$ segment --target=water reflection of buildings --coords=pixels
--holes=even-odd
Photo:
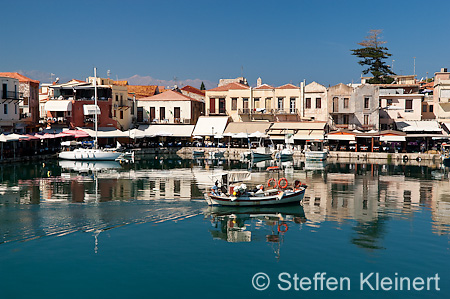
[[[304,199],[304,207],[311,225],[320,226],[320,222],[327,220],[341,222],[347,220],[355,220],[361,223],[375,223],[386,214],[391,218],[414,217],[414,212],[426,207],[431,210],[433,230],[440,233],[450,232],[450,193],[448,176],[443,171],[438,173],[426,167],[406,167],[402,166],[343,164],[337,169],[328,169],[328,172],[313,172],[299,173],[305,183],[309,186]]]
[[[353,164],[307,165],[294,161],[286,174],[288,181],[299,179],[308,186],[303,205],[308,219],[307,225],[320,228],[321,222],[330,221],[342,222],[352,220],[356,221],[355,230],[357,234],[354,241],[361,245],[361,235],[368,235],[367,230],[374,229],[380,232],[376,238],[380,238],[383,224],[389,218],[403,218],[414,217],[415,212],[425,208],[430,210],[433,233],[450,234],[450,194],[448,169],[434,169],[416,166]],[[161,219],[168,215],[179,217],[191,214],[193,207],[204,207],[205,203],[201,201],[185,202],[192,199],[203,199],[203,191],[209,190],[212,182],[210,177],[215,173],[226,170],[227,165],[181,165],[175,164],[169,169],[148,169],[135,167],[89,171],[82,173],[68,169],[61,169],[50,164],[38,164],[27,167],[1,168],[0,191],[0,212],[7,220],[7,206],[11,204],[32,204],[26,208],[32,208],[34,204],[116,202],[143,201],[161,204],[172,202],[179,202],[166,211],[158,207]],[[88,223],[107,223],[111,218],[107,215],[98,215],[94,207],[81,213]],[[252,175],[252,183],[267,182],[267,172],[255,170]],[[117,219],[131,219],[130,221],[146,221],[146,216],[139,215],[135,218],[127,212]],[[246,233],[230,233],[229,240],[248,240]],[[72,217],[65,214],[64,205],[54,205],[63,212],[61,218],[58,213],[52,214],[55,219],[64,219]],[[372,242],[363,240],[367,246],[377,246]],[[52,224],[50,216],[46,215],[45,220]],[[25,219],[33,219],[32,212]],[[72,209],[74,214],[82,210]],[[26,176],[25,171],[31,172]]]

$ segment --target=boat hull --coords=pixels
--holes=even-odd
[[[325,151],[307,151],[306,150],[305,155],[306,160],[317,160],[321,161],[322,160],[326,160],[327,156],[327,152]]]
[[[243,196],[238,197],[230,196],[217,196],[210,193],[205,195],[205,198],[209,206],[271,206],[287,204],[298,203],[302,201],[305,193],[305,189],[303,188],[296,191],[285,191],[280,194],[268,196],[255,197]]]
[[[254,152],[252,154],[252,158],[255,159],[270,159],[272,158],[272,154],[266,154]]]
[[[69,160],[96,161],[114,161],[122,154],[119,152],[110,152],[104,151],[97,149],[77,149],[72,151],[64,151],[59,153],[58,156],[60,159]]]

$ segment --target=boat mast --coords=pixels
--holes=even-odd
[[[95,66],[94,68],[94,91],[95,89],[94,99],[95,117],[94,115],[95,133],[95,137],[94,148],[96,149],[98,148],[97,143],[98,145],[98,137],[97,132],[98,128],[97,119],[97,97],[97,75],[96,77],[97,70]]]

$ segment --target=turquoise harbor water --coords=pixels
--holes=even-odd
[[[236,209],[208,208],[203,200],[203,192],[211,186],[210,175],[231,169],[252,169],[252,183],[266,182],[269,177],[263,170],[268,164],[263,162],[253,165],[230,161],[218,162],[151,157],[133,165],[98,165],[52,161],[43,163],[7,165],[0,166],[0,283],[2,298],[245,298],[249,297],[314,298],[380,298],[448,298],[450,294],[450,194],[448,169],[415,166],[355,164],[308,164],[298,161],[287,163],[286,178],[298,178],[309,186],[302,206]],[[368,284],[360,287],[361,275],[367,278],[372,272],[395,281],[395,277],[422,278],[439,276],[437,292],[434,279],[429,281],[430,290],[371,290]],[[326,288],[314,290],[314,275],[324,272],[325,277],[348,278],[350,290],[343,283],[343,289],[332,291]],[[259,272],[267,273],[271,284],[263,291],[254,290],[251,279]],[[294,274],[304,281],[311,280],[311,290],[295,289]],[[264,277],[253,280],[258,288],[266,282]],[[376,282],[374,273],[368,281],[375,288]],[[96,171],[91,169],[106,166],[110,168]]]

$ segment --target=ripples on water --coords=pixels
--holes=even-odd
[[[7,165],[1,166],[0,186],[1,242],[30,240],[42,236],[59,236],[78,231],[91,232],[133,223],[153,222],[158,223],[171,220],[180,220],[204,213],[206,209],[202,193],[210,188],[212,174],[231,169],[252,169],[252,183],[266,182],[269,176],[264,170],[270,163],[265,161],[250,166],[237,161],[223,161],[193,160],[153,157],[135,164],[122,166],[116,163],[106,162],[97,163],[53,161],[43,163]],[[303,204],[306,219],[300,222],[315,232],[325,223],[331,223],[335,229],[340,229],[345,223],[352,222],[355,232],[362,236],[371,234],[371,230],[376,230],[387,218],[409,220],[419,211],[428,210],[431,214],[432,231],[438,234],[448,234],[450,219],[450,189],[448,185],[448,169],[438,169],[416,166],[349,164],[307,164],[297,161],[285,163],[287,180],[299,179],[309,186]],[[362,237],[354,242],[367,248],[379,246]]]

